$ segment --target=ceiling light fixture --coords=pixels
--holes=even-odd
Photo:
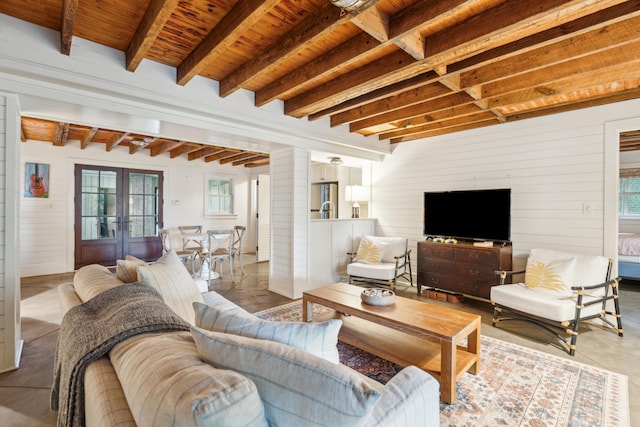
[[[347,11],[351,11],[359,9],[364,6],[372,0],[330,0],[332,4],[340,8],[341,8],[341,16],[343,16]]]
[[[138,146],[139,147],[144,147],[152,142],[157,138],[145,137],[146,138],[139,137],[135,137],[130,139],[130,142],[134,145]]]
[[[330,159],[330,163],[333,165],[340,165],[344,162],[343,161],[340,157],[331,157]]]

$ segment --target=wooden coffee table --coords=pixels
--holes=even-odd
[[[325,315],[316,315],[317,320],[326,320],[330,318],[339,318],[344,321],[338,338],[343,341],[402,366],[415,365],[427,371],[440,381],[441,400],[447,403],[453,403],[456,399],[456,382],[464,372],[477,373],[481,367],[479,359],[481,316],[397,296],[394,304],[387,306],[373,306],[362,303],[360,295],[364,288],[343,283],[339,283],[325,287],[311,290],[303,293],[303,320],[309,322],[313,320],[313,302],[334,309]],[[462,344],[467,337],[466,345]]]

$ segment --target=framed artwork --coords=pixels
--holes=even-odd
[[[25,184],[24,197],[49,198],[49,164],[25,162]]]

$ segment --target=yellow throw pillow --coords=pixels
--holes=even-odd
[[[576,258],[557,260],[545,262],[533,259],[529,257],[526,268],[525,277],[525,286],[531,289],[551,294],[555,296],[571,296],[572,292],[571,288],[575,272]]]
[[[359,246],[356,256],[355,260],[361,262],[371,264],[380,263],[388,246],[388,244],[380,242],[376,242],[366,239],[362,239]]]

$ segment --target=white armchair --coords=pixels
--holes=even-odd
[[[413,286],[410,256],[407,239],[399,237],[364,236],[361,240],[357,253],[349,252],[350,260],[347,269],[350,284],[364,284],[371,283],[385,285],[395,290],[398,278],[402,278],[406,280]]]
[[[514,272],[499,271],[500,285],[491,288],[491,301],[494,306],[493,326],[497,326],[499,322],[509,320],[522,320],[544,328],[560,339],[567,346],[570,356],[575,354],[580,321],[598,318],[611,327],[622,337],[623,333],[619,303],[618,284],[619,278],[610,280],[612,261],[602,256],[593,256],[543,249],[532,249],[528,258],[526,270]],[[524,283],[504,284],[506,276],[525,273]]]

